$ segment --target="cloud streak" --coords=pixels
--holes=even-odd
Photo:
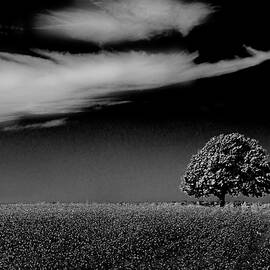
[[[55,127],[62,126],[66,124],[66,119],[62,118],[64,119],[59,119],[48,121],[41,123],[34,124],[20,125],[15,124],[3,127],[2,130],[3,131],[16,131],[27,130],[42,129],[46,129]]]
[[[132,41],[151,38],[153,36],[169,30],[175,30],[181,32],[184,36],[193,28],[197,25],[201,24],[214,10],[208,5],[200,2],[186,3],[174,0],[121,0],[107,1],[93,1],[91,5],[87,5],[77,1],[75,6],[69,8],[40,15],[36,21],[36,31],[41,34],[94,42],[99,44],[110,43],[114,43],[124,41]]]
[[[102,96],[122,91],[138,90],[142,91],[168,85],[189,82],[201,78],[216,76],[233,72],[256,65],[270,58],[270,52],[261,52],[247,48],[252,56],[242,59],[225,60],[214,64],[204,63],[197,65],[192,62],[197,55],[180,52],[167,54],[166,53],[150,54],[140,52],[118,53],[110,53],[78,55],[43,52],[39,52],[50,57],[53,61],[35,57],[5,53],[0,53],[0,123],[15,120],[27,115],[47,115],[76,112],[84,108],[98,105]],[[110,105],[110,98],[106,102]],[[116,102],[111,98],[112,103]]]

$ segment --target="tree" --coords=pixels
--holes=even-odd
[[[228,194],[235,196],[242,194],[246,196],[253,196],[260,197],[264,194],[270,193],[270,166],[267,153],[259,144],[257,140],[248,138],[238,133],[229,134],[216,136],[209,140],[203,148],[195,155],[193,155],[185,173],[182,178],[182,182],[180,188],[189,195],[199,197],[213,195],[219,198],[221,207],[225,205],[225,196]]]

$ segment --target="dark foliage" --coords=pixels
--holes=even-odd
[[[266,150],[261,147],[256,139],[251,139],[237,133],[231,133],[233,134],[221,135],[212,138],[206,144],[196,155],[192,156],[191,160],[183,177],[181,185],[181,189],[189,195],[193,195],[199,197],[213,195],[219,198],[223,207],[225,201],[225,195],[228,194],[235,196],[242,194],[246,196],[253,196],[260,197],[264,194],[270,193],[270,167]]]

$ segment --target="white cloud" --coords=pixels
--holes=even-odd
[[[66,124],[66,119],[62,118],[64,119],[59,119],[47,121],[42,123],[33,124],[23,125],[14,124],[6,126],[2,128],[2,131],[19,131],[29,129],[38,129],[51,128],[61,126]]]
[[[95,42],[100,44],[107,43],[112,43],[122,41],[132,41],[142,39],[146,39],[158,33],[173,29],[178,31],[185,35],[195,26],[200,24],[214,11],[209,5],[198,2],[189,3],[173,0],[122,0],[106,1],[94,1],[91,5],[86,5],[76,1],[76,6],[45,14],[41,14],[37,19],[36,24],[36,30],[41,34],[47,34],[82,40]]]
[[[234,72],[260,63],[270,58],[270,52],[261,52],[249,49],[253,55],[243,59],[225,60],[214,64],[204,63],[196,65],[193,61],[197,54],[189,54],[181,52],[166,54],[167,53],[150,54],[139,52],[119,53],[115,54],[111,53],[76,55],[44,52],[56,61],[51,61],[35,57],[4,53],[0,53],[0,123],[13,120],[29,114],[40,115],[67,113],[81,110],[81,108],[94,106],[100,103],[99,97],[121,91],[154,89],[154,88],[172,84],[188,82],[194,80]],[[106,102],[110,103],[110,98]]]

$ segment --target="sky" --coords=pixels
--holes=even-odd
[[[81,0],[45,1],[24,3],[14,0],[2,5],[0,15],[0,202],[78,201],[116,202],[121,201],[175,201],[191,199],[179,191],[178,185],[191,156],[199,150],[211,137],[222,133],[239,132],[259,140],[266,149],[270,149],[267,90],[269,85],[268,77],[270,53],[270,45],[267,39],[269,20],[266,11],[266,0],[257,5],[250,1],[232,1],[129,0],[91,1]]]

